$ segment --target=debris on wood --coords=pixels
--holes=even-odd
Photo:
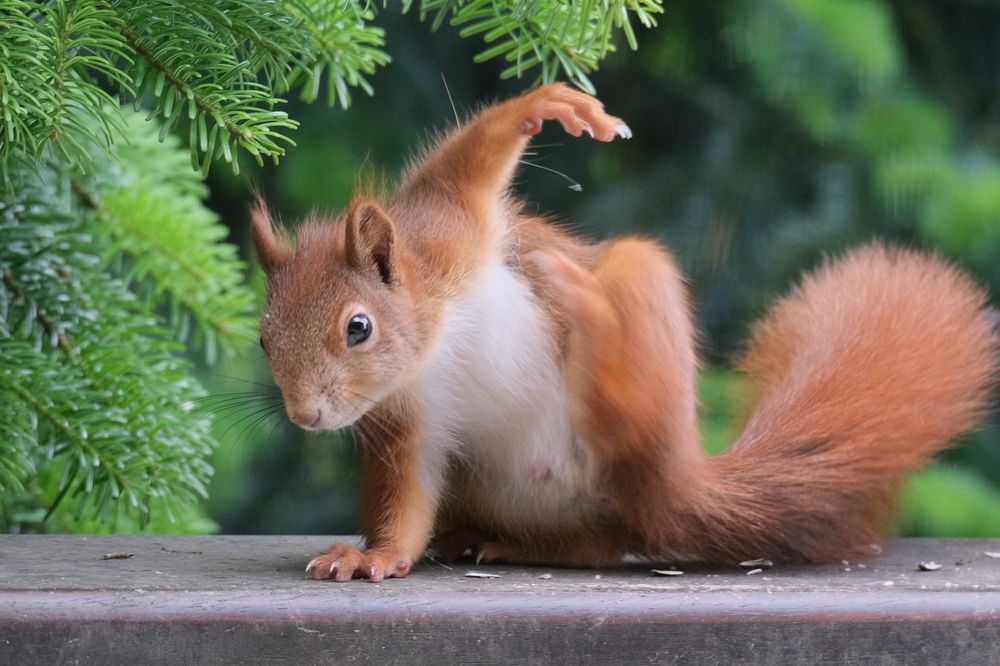
[[[754,575],[762,573],[764,569],[759,567],[750,570],[746,572],[746,575]]]
[[[931,561],[921,562],[918,566],[918,570],[927,572],[940,570],[943,566],[937,562]]]
[[[170,549],[162,545],[159,549],[163,552],[177,554],[201,555],[203,551],[198,551],[178,550]]]
[[[484,578],[489,579],[502,577],[498,574],[482,572],[470,571],[464,574],[464,577],[475,578]]]
[[[100,558],[103,560],[107,560],[128,559],[134,556],[134,553],[118,552],[114,552],[105,554]]]
[[[990,558],[996,559],[1000,559],[1000,552],[994,552],[986,551],[982,554]]]
[[[674,569],[663,570],[659,569],[652,569],[651,571],[654,575],[661,576],[679,576],[684,574],[685,572]]]
[[[537,577],[540,579],[545,580],[549,580],[553,577],[551,573],[544,573]]]
[[[739,563],[739,567],[746,569],[750,569],[761,568],[765,569],[773,567],[773,562],[770,560],[762,558],[757,559],[747,560]]]

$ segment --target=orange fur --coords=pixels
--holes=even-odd
[[[931,255],[871,245],[813,272],[757,326],[742,365],[751,377],[758,401],[739,440],[721,457],[704,457],[697,435],[695,333],[683,278],[670,253],[651,241],[631,237],[593,245],[523,211],[506,193],[520,154],[544,120],[555,119],[573,136],[586,132],[603,141],[630,134],[623,122],[604,113],[599,101],[563,86],[549,86],[484,110],[443,138],[408,174],[384,207],[372,198],[358,198],[340,220],[307,222],[295,248],[272,230],[263,206],[254,215],[254,241],[269,278],[268,305],[261,323],[262,338],[291,418],[305,427],[333,428],[355,421],[366,445],[363,508],[366,550],[336,544],[310,564],[316,578],[404,576],[432,537],[440,553],[454,556],[473,546],[484,559],[606,567],[625,554],[731,562],[752,557],[817,561],[854,557],[875,540],[905,474],[973,425],[986,404],[996,369],[998,337],[984,311],[985,294],[958,270]],[[360,312],[373,321],[371,338],[355,348],[346,344],[345,323]],[[551,402],[551,415],[538,408],[538,400]],[[496,335],[499,326],[524,340]],[[522,427],[538,422],[537,436]]]
[[[671,439],[668,427],[653,428],[640,448],[616,434],[629,429],[607,428],[607,418],[577,426],[587,439],[617,447],[621,458],[610,466],[610,491],[637,538],[631,550],[651,556],[674,555],[728,563],[756,555],[778,560],[826,561],[863,555],[877,539],[904,475],[972,426],[986,406],[989,388],[996,372],[997,336],[984,312],[985,294],[957,269],[930,255],[873,245],[860,249],[810,275],[758,325],[742,366],[756,382],[759,400],[740,439],[722,456],[706,459],[695,453],[697,439],[689,430]],[[597,413],[602,403],[613,403],[617,414],[612,424],[650,422],[650,409],[635,394],[653,395],[662,405],[655,413],[666,414],[672,399],[663,382],[680,376],[669,344],[644,344],[641,333],[626,341],[635,360],[609,364],[590,350],[603,350],[622,337],[613,331],[609,337],[593,336],[588,345],[571,350],[570,362],[586,367],[588,371],[570,376],[571,392],[582,396],[585,413]],[[624,271],[617,277],[618,299],[603,297],[618,308],[617,319],[662,329],[685,317],[682,292],[674,286],[667,300],[679,305],[672,313],[651,314],[656,295],[644,296],[649,281]],[[693,394],[693,377],[685,371],[685,397]],[[585,331],[592,308],[573,324]],[[636,255],[630,265],[648,267],[655,264]]]

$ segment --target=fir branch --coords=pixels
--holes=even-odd
[[[169,341],[146,306],[127,290],[125,284],[105,273],[98,253],[108,251],[100,238],[81,231],[90,221],[68,202],[58,174],[47,170],[39,185],[30,171],[14,171],[15,186],[4,194],[5,206],[0,213],[0,233],[8,242],[0,245],[0,270],[8,277],[0,283],[0,312],[3,316],[3,348],[21,352],[0,354],[0,395],[17,395],[15,413],[31,412],[37,419],[32,431],[18,435],[39,442],[34,485],[50,505],[63,497],[78,496],[82,506],[113,512],[120,497],[144,514],[152,498],[167,497],[174,501],[190,501],[202,493],[209,472],[205,457],[212,444],[209,419],[193,410],[193,402],[205,392],[190,376],[190,366],[175,354],[177,347]],[[54,330],[65,334],[65,347],[51,341]],[[0,416],[0,431],[16,427]],[[52,484],[38,486],[46,477]]]
[[[192,158],[205,173],[214,158],[223,158],[237,170],[236,147],[243,147],[261,164],[266,156],[277,162],[284,153],[284,144],[295,145],[283,132],[299,125],[274,107],[282,102],[267,84],[257,81],[257,71],[248,60],[239,60],[235,51],[223,47],[237,37],[230,33],[225,41],[220,41],[214,31],[218,26],[204,15],[216,15],[209,6],[201,9],[167,0],[137,3],[120,1],[113,5],[123,20],[122,33],[129,45],[141,58],[134,75],[137,90],[152,93],[156,99],[156,113],[163,117],[163,135],[175,126],[186,107],[188,120],[200,129],[199,142],[191,144]]]
[[[271,95],[267,87],[249,79],[249,68],[246,63],[237,63],[229,53],[216,53],[217,61],[199,61],[199,53],[193,49],[180,48],[174,36],[165,39],[161,33],[141,35],[123,27],[125,38],[149,69],[140,70],[136,78],[139,89],[152,92],[157,98],[156,112],[163,116],[163,137],[179,120],[186,101],[188,108],[188,119],[199,127],[199,142],[191,145],[193,161],[206,174],[212,159],[222,157],[239,173],[234,148],[241,145],[261,164],[266,156],[277,162],[285,149],[279,142],[295,144],[278,130],[293,129],[299,125],[283,112],[273,110],[273,106],[283,101]],[[202,129],[211,121],[211,130]]]
[[[474,58],[477,63],[501,57],[510,64],[501,74],[502,78],[520,78],[533,69],[539,68],[538,82],[550,83],[564,75],[581,88],[590,92],[594,90],[588,76],[614,48],[614,34],[620,31],[633,51],[639,45],[630,21],[633,17],[647,29],[656,26],[656,15],[662,13],[662,0],[591,0],[567,3],[556,0],[422,0],[419,9],[421,20],[433,14],[432,29],[436,29],[448,15],[452,25],[461,27],[460,36],[467,37],[481,35],[486,48]],[[407,11],[412,4],[412,0],[403,3],[403,10]]]
[[[210,363],[220,347],[225,353],[254,338],[254,294],[243,284],[245,264],[238,260],[235,247],[225,242],[226,230],[215,215],[200,203],[208,192],[195,173],[188,169],[185,153],[173,136],[159,143],[139,114],[125,114],[127,143],[116,148],[117,163],[87,179],[70,176],[71,188],[83,206],[91,210],[112,239],[108,258],[124,254],[122,269],[152,307],[166,306],[177,338],[203,347]]]
[[[47,77],[42,57],[45,51],[41,34],[29,15],[33,7],[31,3],[18,0],[4,0],[0,5],[0,125],[0,160],[4,160],[17,148],[24,147],[29,154],[35,154],[42,139],[42,125],[47,109],[38,94],[46,88]]]
[[[276,0],[266,0],[248,3],[241,0],[224,0],[207,4],[199,0],[178,0],[192,15],[198,18],[211,29],[213,36],[235,53],[238,61],[247,61],[255,72],[262,72],[266,81],[277,90],[287,90],[290,63],[299,61],[302,56],[295,51],[302,47],[302,42],[290,37],[298,31],[297,21],[291,14],[281,11]]]
[[[350,87],[359,87],[370,95],[374,92],[366,77],[392,60],[384,50],[384,30],[369,23],[375,18],[374,8],[370,2],[359,3],[355,0],[332,2],[328,0],[287,0],[281,3],[284,10],[298,19],[307,37],[316,47],[298,61],[289,74],[288,89],[302,86],[301,98],[309,102],[316,99],[325,74],[327,81],[327,103],[332,106],[338,102],[344,110],[351,104]]]
[[[36,450],[34,438],[30,435],[37,429],[38,414],[21,400],[16,386],[18,377],[31,373],[35,364],[22,362],[22,356],[38,354],[29,345],[15,342],[5,335],[0,335],[0,353],[5,362],[0,365],[0,400],[6,406],[0,415],[0,493],[24,493],[25,487],[24,482],[36,473],[35,456]]]
[[[50,73],[43,89],[36,91],[46,103],[48,112],[45,116],[44,130],[48,139],[71,163],[88,157],[90,144],[99,143],[109,147],[120,133],[120,123],[116,117],[114,99],[94,81],[94,76],[102,76],[127,89],[128,77],[115,63],[128,57],[120,36],[114,28],[118,22],[116,16],[106,7],[97,5],[94,0],[69,3],[59,0],[42,6],[41,11],[46,20],[39,25],[45,30],[44,59]]]
[[[5,386],[47,424],[54,429],[53,439],[62,440],[67,448],[76,450],[76,454],[82,459],[81,467],[85,469],[96,468],[100,471],[97,476],[90,470],[80,483],[89,491],[93,486],[96,478],[101,482],[100,473],[106,474],[109,481],[114,481],[116,488],[127,488],[131,482],[116,469],[116,464],[90,443],[88,430],[78,426],[74,427],[64,415],[68,405],[59,403],[58,398],[65,398],[65,391],[44,381],[54,375],[62,378],[64,374],[61,370],[37,371],[40,366],[44,366],[48,360],[41,356],[34,359],[20,358],[20,366],[35,369],[29,376],[22,373],[21,382],[9,376],[5,377]],[[50,513],[58,507],[59,501],[72,484],[67,482],[56,499],[49,507]],[[10,341],[5,341],[8,353],[17,353],[10,348]],[[80,411],[75,409],[68,413]]]
[[[325,80],[328,104],[350,105],[352,86],[373,94],[367,77],[389,62],[382,29],[374,25],[375,6],[363,0],[222,0],[213,4],[188,0],[78,0],[0,0],[0,160],[19,148],[37,157],[47,143],[53,143],[64,158],[84,169],[92,167],[90,144],[112,145],[120,137],[121,122],[114,98],[154,99],[153,113],[161,118],[161,139],[183,121],[188,122],[192,163],[205,174],[214,159],[224,159],[238,171],[238,149],[246,150],[257,162],[278,161],[292,142],[287,133],[298,125],[278,108],[281,94],[298,89],[303,99],[315,100]],[[434,30],[448,17],[464,37],[481,35],[486,46],[475,61],[503,57],[509,64],[502,77],[520,77],[537,68],[546,83],[564,75],[584,89],[593,90],[588,75],[614,47],[614,34],[622,33],[632,49],[638,46],[631,20],[652,27],[663,0],[588,0],[578,3],[544,0],[421,0],[420,17],[431,17]]]

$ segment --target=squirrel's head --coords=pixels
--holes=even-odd
[[[290,419],[304,429],[336,429],[353,423],[402,384],[421,358],[421,330],[408,282],[407,263],[392,220],[376,201],[361,197],[337,220],[304,222],[294,248],[285,235],[273,227],[265,205],[260,200],[252,211],[252,233],[257,255],[268,279],[267,302],[260,326],[261,341]]]

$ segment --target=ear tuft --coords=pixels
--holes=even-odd
[[[353,201],[347,212],[345,225],[346,245],[349,261],[357,268],[374,270],[385,284],[393,286],[399,283],[399,276],[397,262],[396,233],[393,223],[379,204],[373,200],[361,198]]]
[[[274,229],[266,203],[258,193],[250,209],[251,219],[251,233],[259,261],[265,272],[269,275],[286,262],[291,255],[292,249],[284,235]]]

